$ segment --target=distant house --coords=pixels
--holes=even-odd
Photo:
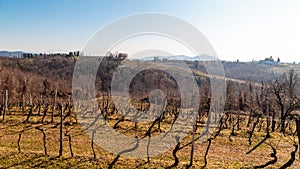
[[[257,63],[261,64],[274,65],[280,64],[279,63],[281,62],[277,61],[274,61],[273,57],[271,55],[269,58],[265,58],[265,60],[261,60]]]
[[[154,61],[156,62],[160,61],[160,57],[154,57]]]
[[[164,57],[155,56],[154,58],[153,56],[153,61],[156,62],[165,61],[170,60],[168,58]]]

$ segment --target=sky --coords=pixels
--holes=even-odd
[[[88,40],[99,30],[104,26],[117,19],[134,14],[148,12],[155,12],[173,15],[182,19],[194,25],[198,30],[202,32],[212,45],[221,60],[236,60],[245,61],[260,60],[270,56],[274,58],[279,58],[284,62],[300,62],[300,0],[294,0],[185,0],[91,0],[0,0],[0,50],[35,52],[65,52],[79,50],[83,49]],[[174,47],[174,51],[169,51],[169,53],[176,54],[185,54],[190,55],[190,52],[178,52],[179,47]]]

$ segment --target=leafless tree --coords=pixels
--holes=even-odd
[[[276,104],[277,105],[279,109],[280,119],[281,121],[280,126],[280,130],[283,134],[285,132],[286,124],[286,120],[287,118],[291,113],[293,111],[300,105],[300,99],[299,92],[296,87],[299,87],[299,80],[297,76],[297,74],[295,74],[294,70],[290,70],[289,74],[287,76],[286,74],[280,78],[275,79],[272,83],[271,86],[271,91],[274,97]]]

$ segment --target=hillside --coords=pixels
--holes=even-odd
[[[139,168],[161,168],[174,167],[185,168],[189,165],[192,157],[193,167],[199,168],[205,165],[209,168],[251,168],[267,165],[277,168],[284,166],[299,167],[299,160],[295,154],[298,150],[298,142],[296,134],[299,124],[291,116],[287,116],[285,134],[281,133],[279,109],[274,99],[270,108],[272,115],[271,126],[270,117],[266,112],[266,99],[260,85],[261,80],[267,81],[288,71],[293,67],[298,74],[299,70],[298,65],[279,65],[275,67],[253,63],[239,63],[223,62],[225,72],[227,79],[227,92],[225,109],[210,139],[200,142],[200,132],[208,126],[206,123],[213,115],[208,116],[211,104],[209,80],[205,67],[206,62],[192,61],[185,61],[194,74],[201,96],[200,104],[195,123],[195,142],[193,143],[192,131],[188,131],[188,135],[166,152],[157,156],[138,159],[133,159],[112,154],[103,147],[93,142],[91,131],[96,135],[102,132],[100,116],[105,119],[105,125],[109,125],[111,129],[130,138],[136,138],[136,146],[139,142],[150,143],[150,139],[170,131],[178,117],[181,108],[180,89],[175,79],[167,73],[159,69],[172,70],[181,77],[186,77],[188,70],[176,65],[177,61],[160,61],[166,63],[160,68],[159,63],[151,61],[125,61],[115,58],[104,58],[99,66],[95,84],[98,107],[97,112],[89,111],[88,107],[79,113],[70,100],[72,96],[72,79],[74,66],[78,58],[74,57],[52,56],[43,56],[30,58],[0,58],[0,91],[3,91],[1,96],[0,111],[1,122],[0,129],[0,168],[73,168]],[[151,121],[133,121],[128,117],[124,116],[124,111],[117,109],[110,94],[111,82],[114,74],[120,67],[130,73],[139,70],[142,63],[153,68],[140,71],[133,78],[129,85],[130,101],[136,110],[144,112],[150,110],[149,97],[150,92],[155,89],[161,89],[167,96],[167,104],[164,113]],[[81,121],[87,116],[94,116],[94,112],[97,116],[96,123],[86,126],[87,121]],[[4,108],[5,99],[4,90],[8,90],[8,106]],[[107,140],[111,143],[116,140],[110,134]],[[119,83],[117,90],[122,90],[123,84]],[[248,79],[252,79],[255,85],[251,86]],[[53,99],[57,89],[57,100]],[[217,74],[211,78],[221,78]],[[190,154],[193,148],[194,156]]]
[[[29,59],[19,58],[9,58],[1,57],[0,60],[0,90],[9,89],[12,102],[22,99],[22,95],[29,96],[29,94],[35,97],[40,97],[41,94],[47,97],[57,89],[60,97],[67,98],[71,95],[71,87],[73,70],[76,61],[76,57],[50,56],[40,56]],[[291,69],[294,69],[296,73],[300,73],[300,64],[285,64],[272,66],[254,63],[223,62],[226,77],[231,81],[242,82],[246,83],[250,79],[255,82],[267,81],[271,80],[280,75],[287,72]],[[98,92],[108,92],[112,76],[115,70],[121,62],[121,60],[115,59],[110,59],[108,58],[103,60],[98,70],[98,74],[96,82],[96,88]],[[167,85],[176,86],[173,80],[168,77],[165,73],[152,70],[148,70],[148,72],[140,72],[135,80],[137,81],[131,83],[136,87],[140,85],[142,86],[138,88],[147,88],[157,86],[157,80],[153,80],[159,75],[166,79]],[[205,67],[205,62],[193,61],[185,61],[196,76],[196,79],[200,85],[203,80],[207,82],[207,73]],[[130,61],[134,70],[139,61]],[[151,61],[147,61],[144,63],[151,64],[156,64]],[[165,90],[170,87],[164,86]],[[149,79],[145,81],[140,79]],[[177,69],[171,67],[169,69]],[[177,62],[175,61],[167,61],[170,62]]]

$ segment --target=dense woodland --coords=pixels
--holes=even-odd
[[[300,140],[300,82],[298,70],[286,68],[280,71],[269,70],[267,66],[254,63],[223,63],[227,80],[226,103],[218,127],[206,141],[206,148],[200,168],[209,165],[209,154],[213,141],[219,137],[228,137],[229,141],[234,143],[234,137],[238,138],[242,131],[246,133],[243,137],[247,140],[247,144],[251,147],[245,154],[251,154],[265,144],[271,152],[264,155],[270,157],[270,161],[260,161],[250,167],[261,168],[274,165],[284,168],[295,165],[295,161],[300,158],[297,154]],[[61,156],[67,153],[74,157],[74,146],[75,128],[79,126],[73,106],[71,89],[73,68],[77,59],[76,56],[42,56],[19,58],[0,58],[0,89],[2,96],[0,106],[1,123],[5,126],[20,126],[14,133],[4,132],[8,135],[13,134],[17,136],[17,148],[19,153],[23,152],[22,143],[22,134],[27,131],[36,130],[43,134],[43,154],[47,155],[49,150],[47,143],[52,136],[47,134],[47,130],[57,129],[60,144],[56,155]],[[130,85],[131,104],[141,111],[146,111],[149,107],[148,95],[151,90],[158,88],[165,92],[167,96],[167,108],[159,117],[146,125],[128,121],[125,116],[120,116],[111,99],[110,86],[113,74],[124,58],[110,56],[104,58],[99,67],[96,82],[97,96],[99,103],[98,109],[112,127],[122,133],[130,135],[134,132],[137,138],[150,138],[156,134],[164,131],[176,121],[181,103],[179,88],[174,79],[166,73],[158,70],[145,70],[139,73],[133,80]],[[198,143],[199,133],[203,128],[208,127],[205,122],[211,119],[209,111],[211,95],[210,82],[203,63],[199,62],[186,62],[193,72],[197,81],[201,98],[196,122],[190,137],[185,138],[183,142],[179,142],[171,151],[172,164],[163,167],[178,167],[182,162],[187,169],[195,165],[195,147]],[[277,141],[275,137],[279,132],[283,137],[292,140],[294,148],[286,150],[290,154],[283,159],[279,159],[277,145]],[[118,154],[107,165],[108,169],[114,167],[122,154]],[[188,146],[190,153],[184,154],[187,158],[183,162],[180,156],[184,156],[179,152]],[[100,156],[95,150],[94,142],[92,141],[90,146],[95,160]],[[19,121],[11,120],[13,116],[20,116]],[[256,133],[263,134],[260,139],[255,138]],[[65,146],[67,141],[68,152],[62,151]],[[144,163],[150,163],[152,158],[147,158]],[[129,129],[123,126],[126,124],[133,127]],[[132,61],[133,65],[140,61]],[[147,127],[138,128],[143,125]]]

